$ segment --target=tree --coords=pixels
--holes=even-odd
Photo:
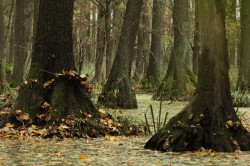
[[[186,91],[186,85],[187,79],[186,75],[189,53],[189,29],[188,6],[188,0],[174,0],[174,6],[172,14],[173,18],[174,36],[174,46],[170,57],[170,61],[168,67],[166,75],[161,84],[158,88],[154,95],[153,99],[160,99],[167,100],[171,98],[179,99],[183,98],[184,94]]]
[[[20,1],[21,0],[17,1],[16,2],[16,8],[15,21],[15,25],[14,48],[14,58],[13,77],[13,81],[12,83],[14,87],[24,82],[24,73],[25,71],[24,66],[26,57],[25,56],[25,38],[26,40],[25,36],[26,30],[24,30],[28,27],[25,27],[25,4],[28,2],[24,0]]]
[[[231,0],[227,1],[227,10],[226,29],[228,41],[228,46],[229,58],[229,62],[230,66],[236,66],[236,43],[237,25],[236,8],[236,0]]]
[[[144,5],[143,6],[141,15],[139,28],[138,33],[138,45],[136,61],[136,66],[134,75],[134,79],[136,79],[137,81],[141,81],[140,80],[143,75],[145,71],[143,70],[146,68],[147,62],[149,58],[150,48],[150,33],[147,31],[150,29],[150,25],[149,10],[148,3],[144,1]]]
[[[241,0],[241,41],[240,60],[238,82],[238,88],[241,90],[250,90],[250,67],[249,69],[250,63],[250,53],[249,55],[250,49],[250,30],[249,32],[250,26],[250,9],[249,4],[250,6],[250,1],[246,0]]]
[[[156,87],[160,82],[159,76],[160,72],[160,66],[162,66],[164,51],[164,21],[164,17],[166,1],[164,0],[154,0],[153,3],[152,30],[152,38],[150,52],[149,64],[146,72],[147,84],[151,85],[152,87]]]
[[[64,117],[70,114],[77,116],[81,114],[81,111],[99,116],[98,112],[87,94],[86,90],[79,81],[80,77],[76,80],[76,74],[72,73],[75,69],[73,57],[72,25],[73,15],[74,0],[61,1],[59,0],[41,0],[39,6],[39,14],[33,54],[32,58],[31,67],[27,79],[28,83],[22,86],[14,106],[14,110],[21,110],[27,113],[32,117],[36,116],[37,114],[41,114],[40,108],[45,104],[49,104],[51,119],[54,120]],[[44,88],[44,86],[48,86],[51,88]]]
[[[225,1],[209,0],[200,0],[199,18],[201,37],[201,48],[202,52],[199,58],[199,66],[198,83],[196,93],[188,105],[178,114],[174,117],[157,133],[146,143],[145,147],[147,148],[165,151],[193,151],[201,149],[199,148],[211,149],[215,151],[226,152],[232,152],[236,150],[250,150],[250,133],[244,128],[233,107],[230,91],[229,77],[228,72],[229,67],[227,50],[226,46],[225,29],[225,25],[224,21],[225,15]]]
[[[103,59],[105,52],[105,13],[105,3],[103,0],[103,2],[98,4],[98,17],[97,34],[97,38],[96,55],[95,71],[95,75],[93,79],[99,83],[103,83],[103,76],[102,69]]]
[[[1,1],[0,4],[0,81],[3,85],[6,81],[6,74],[5,65],[6,61],[4,53],[4,41],[5,43],[4,38],[4,22],[3,7],[3,1]]]
[[[128,109],[131,108],[137,108],[137,103],[135,94],[131,87],[130,74],[130,67],[131,57],[133,52],[135,40],[138,29],[140,14],[143,3],[143,0],[138,0],[136,1],[132,0],[128,0],[125,15],[122,29],[119,43],[117,51],[111,71],[108,79],[105,85],[101,95],[99,97],[98,101],[102,104],[108,107],[114,108],[119,107]]]
[[[199,0],[195,0],[195,22],[194,39],[194,45],[192,49],[193,49],[193,73],[197,75],[198,73],[198,59],[200,51],[200,39],[199,24],[198,15],[199,11],[198,13],[199,5]]]

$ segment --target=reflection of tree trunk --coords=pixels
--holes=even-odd
[[[183,99],[184,95],[185,97],[187,79],[186,74],[187,65],[187,61],[189,54],[189,29],[188,6],[188,0],[175,0],[174,3],[173,15],[174,37],[174,47],[172,51],[169,64],[167,73],[162,83],[157,90],[154,96],[155,99],[162,99],[167,100],[171,98],[179,99]]]
[[[162,62],[164,62],[163,56],[164,52],[164,29],[163,31],[164,26],[164,22],[165,4],[166,6],[165,0],[154,0],[153,2],[152,31],[152,39],[151,43],[150,54],[149,63],[146,75],[147,84],[148,84],[153,87],[156,87],[159,83],[160,82],[159,78],[160,70],[161,66],[163,66]]]
[[[158,132],[146,143],[145,147],[147,148],[165,151],[194,151],[203,148],[221,152],[234,152],[236,149],[241,150],[250,150],[250,134],[242,125],[233,107],[230,92],[228,69],[228,56],[226,47],[226,43],[224,19],[224,14],[222,1],[212,0],[202,0],[199,11],[200,17],[202,52],[200,56],[199,63],[198,85],[195,95],[188,105],[178,114],[174,117]]]
[[[150,39],[150,35],[147,31],[149,30],[150,22],[149,17],[148,4],[146,3],[145,2],[142,9],[141,20],[141,21],[138,32],[138,44],[137,55],[136,64],[135,75],[135,79],[139,80],[140,78],[144,73],[146,59],[148,59],[150,50],[149,49]]]
[[[104,82],[103,78],[102,67],[105,50],[105,9],[101,7],[99,7],[98,10],[98,16],[97,39],[96,56],[95,71],[95,75],[93,79],[94,80],[100,83],[102,83]]]
[[[41,0],[40,2],[39,15],[33,55],[30,69],[27,80],[30,81],[27,85],[23,85],[21,88],[13,110],[21,110],[27,112],[31,118],[42,113],[40,109],[42,104],[47,102],[51,106],[50,113],[52,121],[57,119],[60,120],[68,115],[80,116],[82,111],[86,111],[86,113],[99,116],[99,114],[92,103],[85,89],[75,80],[71,78],[61,78],[55,77],[52,73],[61,73],[65,71],[75,70],[73,55],[72,22],[73,18],[74,0],[61,1]],[[44,89],[43,84],[53,78],[55,80],[49,89]],[[36,80],[39,82],[33,82],[30,80]]]
[[[122,29],[119,43],[117,52],[110,74],[107,82],[104,87],[103,91],[99,98],[99,102],[108,107],[113,107],[111,108],[119,107],[128,109],[131,108],[137,108],[137,103],[135,94],[131,87],[129,67],[130,59],[133,53],[134,45],[139,24],[139,18],[143,2],[143,0],[138,0],[136,1],[132,0],[128,0],[125,15]]]
[[[241,3],[241,46],[239,71],[238,82],[238,86],[240,90],[246,90],[246,89],[250,90],[250,61],[249,63],[250,55],[250,13],[250,1],[246,0],[242,0]]]

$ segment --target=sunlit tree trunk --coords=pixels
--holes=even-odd
[[[108,107],[114,108],[119,107],[128,109],[131,108],[137,108],[137,104],[135,92],[132,89],[130,77],[130,71],[129,67],[130,59],[133,53],[134,45],[138,29],[141,9],[143,4],[143,0],[138,0],[136,1],[132,0],[128,0],[122,29],[119,43],[115,59],[108,79],[100,96],[98,101],[102,104]]]
[[[250,150],[250,133],[244,128],[233,107],[230,91],[229,77],[228,72],[229,68],[226,38],[225,35],[225,6],[224,1],[212,0],[200,0],[199,18],[201,33],[201,48],[202,52],[199,58],[199,64],[198,85],[196,91],[196,93],[188,105],[178,114],[174,117],[170,119],[168,123],[147,142],[145,146],[147,148],[165,151],[194,151],[203,148],[221,152],[233,152],[236,150]]]

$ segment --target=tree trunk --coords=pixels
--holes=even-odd
[[[17,0],[16,3],[15,25],[15,29],[14,46],[14,59],[13,78],[12,86],[16,87],[17,86],[24,82],[24,75],[25,69],[24,71],[25,57],[25,33],[25,29],[28,27],[25,27],[25,2],[27,1],[21,0],[23,1]]]
[[[95,81],[99,83],[104,83],[103,77],[104,79],[102,68],[103,60],[105,52],[105,12],[104,3],[101,4],[101,6],[98,6],[98,16],[97,39],[96,56],[95,71],[95,75],[93,79]]]
[[[113,57],[112,58],[113,41],[113,37],[111,33],[111,9],[110,11],[111,1],[109,0],[105,0],[106,6],[105,22],[105,26],[106,42],[106,77],[107,79],[111,70],[112,65],[112,61]]]
[[[199,14],[198,10],[199,6],[199,0],[195,0],[195,23],[194,38],[193,55],[193,73],[196,75],[198,75],[198,59],[200,52],[200,36],[199,27],[199,23],[198,16],[199,18],[198,12]]]
[[[136,35],[138,30],[140,14],[143,2],[143,0],[138,0],[136,1],[132,0],[128,0],[125,15],[121,34],[117,52],[107,83],[105,85],[101,95],[99,97],[99,102],[105,106],[113,108],[119,107],[128,109],[131,108],[137,108],[137,103],[135,94],[131,86],[129,68],[130,59],[133,53],[134,46]]]
[[[236,66],[236,38],[237,34],[236,24],[236,0],[231,0],[227,1],[227,19],[226,23],[227,31],[228,45],[229,59],[229,63],[231,67]]]
[[[250,88],[250,53],[249,55],[250,49],[250,1],[246,0],[241,0],[241,44],[240,59],[240,63],[238,81],[238,88],[243,91],[248,90],[249,92]]]
[[[98,112],[95,108],[87,93],[86,89],[82,87],[78,80],[73,76],[67,77],[67,72],[72,75],[71,71],[75,70],[73,55],[73,49],[72,28],[74,0],[63,1],[57,0],[41,0],[39,7],[39,18],[38,18],[36,35],[31,65],[27,80],[29,81],[28,84],[22,86],[19,92],[19,94],[14,106],[14,110],[21,110],[27,113],[32,117],[43,113],[39,110],[44,103],[48,103],[50,106],[50,115],[52,121],[59,120],[68,115],[73,115],[77,116],[81,115],[81,111],[94,115],[99,116]],[[44,83],[50,80],[54,83],[49,84],[50,88],[44,88]],[[63,73],[63,76],[59,77],[59,73]]]
[[[4,32],[4,24],[5,26],[4,22],[3,7],[3,2],[0,2],[0,84],[1,84],[0,86],[2,86],[2,84],[5,84],[6,80],[6,69],[5,71],[6,63],[6,55],[4,53],[5,46],[4,37],[5,33]]]
[[[151,87],[156,87],[159,85],[160,81],[159,77],[160,75],[160,70],[161,66],[163,66],[162,62],[164,62],[163,57],[164,59],[164,17],[166,1],[164,0],[155,0],[153,1],[152,26],[152,39],[151,43],[150,54],[149,63],[146,75],[146,81],[150,88]]]
[[[146,3],[144,3],[142,10],[141,18],[140,22],[141,21],[138,32],[138,45],[137,54],[136,65],[135,74],[134,78],[139,81],[140,81],[141,77],[143,76],[146,63],[146,59],[150,58],[149,57],[150,49],[149,47],[150,43],[150,33],[148,33],[150,23],[148,7],[147,1]]]
[[[244,128],[233,107],[230,92],[230,88],[228,71],[229,67],[227,50],[226,45],[224,15],[224,5],[222,1],[212,0],[200,0],[199,19],[201,30],[201,44],[202,51],[199,63],[198,85],[195,95],[188,105],[178,114],[174,117],[146,143],[145,147],[147,148],[165,151],[194,151],[203,148],[221,152],[233,152],[236,150],[250,150],[250,133]]]
[[[119,36],[121,32],[121,28],[120,28],[122,23],[122,19],[121,6],[121,0],[115,0],[117,1],[113,1],[113,21],[112,19],[113,27],[113,42],[112,57],[116,57],[115,56],[116,54],[119,41]],[[114,58],[111,60],[113,61]]]
[[[169,64],[167,73],[161,84],[154,95],[153,99],[158,99],[167,100],[172,98],[177,99],[183,99],[185,95],[186,91],[186,84],[188,81],[186,75],[187,68],[187,64],[186,60],[188,59],[189,53],[189,30],[188,5],[188,0],[175,0],[174,3],[173,15],[174,37],[174,47],[172,51]]]

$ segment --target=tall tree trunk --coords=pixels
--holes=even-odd
[[[112,57],[115,57],[116,54],[119,41],[119,36],[121,32],[120,27],[120,26],[122,23],[121,5],[121,0],[115,0],[117,1],[113,1],[113,21],[112,19],[113,27],[113,46]]]
[[[151,43],[150,54],[149,63],[146,75],[147,84],[151,87],[156,87],[159,85],[160,81],[159,77],[160,75],[160,69],[163,65],[164,59],[163,61],[164,55],[164,16],[165,10],[166,0],[155,0],[153,1],[152,26],[152,39]]]
[[[188,0],[174,0],[173,18],[174,34],[174,47],[172,51],[169,64],[167,73],[163,81],[155,93],[153,98],[167,100],[171,98],[177,99],[181,99],[186,95],[184,95],[186,91],[186,84],[188,81],[186,76],[187,64],[186,60],[188,59],[189,53],[189,35],[190,29],[189,29],[188,6]]]
[[[246,0],[241,0],[241,44],[240,59],[240,63],[238,81],[238,88],[241,90],[250,90],[250,53],[249,55],[250,51],[250,1]]]
[[[6,63],[6,57],[4,53],[5,46],[4,35],[5,35],[4,30],[5,29],[4,24],[5,26],[4,22],[3,7],[3,1],[1,1],[0,4],[0,80],[1,84],[5,84],[6,80],[6,69],[5,71]],[[1,86],[3,85],[0,85]]]
[[[149,49],[150,41],[150,33],[148,33],[150,23],[148,7],[147,1],[146,3],[145,1],[142,9],[141,20],[138,32],[138,44],[137,55],[136,64],[135,75],[135,79],[140,81],[140,80],[144,73],[144,71],[146,64],[145,64],[147,59],[149,59],[150,47]]]
[[[231,0],[227,1],[227,19],[226,24],[228,43],[229,61],[230,66],[236,66],[236,43],[237,29],[236,23],[237,25],[236,14],[236,0]]]
[[[92,13],[91,12],[92,17],[91,26],[91,54],[89,54],[90,57],[88,58],[90,63],[94,63],[95,62],[97,57],[96,56],[97,52],[96,54],[97,48],[96,50],[97,44],[97,8],[95,4],[93,3],[91,3]]]
[[[122,29],[119,43],[118,48],[114,62],[107,82],[105,85],[101,95],[99,97],[99,102],[104,105],[108,107],[114,108],[119,107],[128,109],[131,108],[137,108],[136,96],[133,90],[132,91],[130,76],[129,67],[130,59],[133,53],[134,45],[139,24],[139,18],[141,10],[143,4],[143,0],[138,0],[136,1],[132,0],[128,0],[125,15]]]
[[[34,49],[31,66],[27,79],[29,82],[21,87],[19,94],[14,106],[14,110],[20,110],[24,111],[32,117],[43,113],[39,110],[44,103],[48,103],[50,106],[50,115],[52,121],[59,120],[68,115],[80,116],[82,111],[93,115],[99,116],[98,112],[95,108],[87,93],[86,89],[82,86],[77,78],[69,71],[75,71],[75,68],[73,56],[73,49],[72,28],[74,0],[60,1],[62,0],[40,0],[39,13]],[[50,88],[44,88],[44,83],[51,80]],[[61,72],[63,76],[57,75]]]
[[[19,84],[23,83],[24,79],[24,73],[25,55],[25,28],[26,30],[25,23],[25,2],[27,1],[21,0],[23,1],[17,0],[16,3],[15,25],[14,48],[15,46],[14,53],[14,61],[13,76],[12,80],[13,80],[12,84],[14,87],[19,85]]]
[[[198,84],[195,96],[193,98],[187,106],[178,114],[174,117],[158,132],[146,143],[145,147],[147,148],[165,151],[194,151],[203,148],[221,152],[234,152],[236,149],[241,150],[250,150],[250,133],[244,128],[233,107],[230,92],[230,87],[228,71],[229,67],[227,50],[226,46],[224,14],[224,1],[210,0],[200,0],[199,18],[201,33],[202,52],[199,58],[199,65]]]
[[[194,38],[193,55],[193,71],[195,75],[198,75],[198,59],[200,52],[200,39],[199,24],[198,15],[199,11],[198,13],[199,5],[199,0],[195,0],[195,23]]]
[[[112,61],[113,57],[112,58],[113,41],[113,35],[111,33],[111,10],[110,8],[111,4],[111,0],[105,0],[106,9],[105,20],[105,30],[106,38],[105,36],[106,40],[106,77],[107,79],[111,70],[112,65]]]
[[[93,80],[99,82],[97,83],[102,83],[104,82],[103,78],[104,78],[103,74],[104,74],[102,70],[103,65],[103,60],[105,52],[105,3],[103,3],[98,6],[98,17],[97,38],[96,55],[95,71],[95,75],[93,79]]]

